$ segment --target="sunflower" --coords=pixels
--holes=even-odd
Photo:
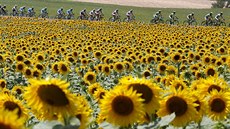
[[[42,74],[40,70],[36,69],[33,69],[32,73],[33,71],[32,76],[35,78],[41,78]]]
[[[101,89],[96,90],[93,95],[95,100],[99,103],[100,103],[100,102],[104,97],[108,91],[103,88],[99,88]]]
[[[123,84],[122,87],[126,87],[128,89],[132,89],[138,93],[139,94],[141,94],[141,98],[144,99],[143,105],[144,103],[145,112],[147,112],[149,114],[155,113],[155,111],[159,109],[159,104],[161,88],[157,85],[152,82],[152,81],[145,79],[134,78],[132,79],[126,83]]]
[[[36,56],[36,60],[40,62],[44,62],[45,58],[43,54],[39,54],[37,55]]]
[[[18,54],[15,56],[15,60],[18,62],[23,62],[25,58],[23,54]]]
[[[217,90],[218,92],[222,91],[226,91],[228,86],[227,82],[225,82],[225,80],[219,77],[215,76],[211,76],[205,79],[202,79],[202,84],[201,82],[198,88],[198,89],[201,94],[205,94],[206,95],[210,93],[211,93],[212,90]]]
[[[151,76],[151,71],[149,70],[145,70],[142,74],[143,77],[146,78],[150,78]]]
[[[210,56],[207,55],[203,57],[203,63],[207,65],[211,63],[211,59]]]
[[[171,122],[173,126],[180,127],[182,127],[189,123],[192,119],[193,120],[197,113],[197,112],[195,108],[198,105],[192,102],[195,102],[194,98],[192,98],[187,90],[183,90],[177,91],[174,89],[173,89],[171,94],[164,98],[160,103],[160,108],[157,114],[159,117],[163,117],[169,115],[173,113],[175,113],[176,116],[172,122]]]
[[[73,114],[75,109],[76,109],[76,105],[74,102],[75,96],[69,92],[71,91],[68,90],[69,83],[57,79],[39,80],[31,79],[29,80],[30,86],[26,87],[26,92],[24,93],[24,97],[27,102],[27,105],[31,107],[35,114],[35,115],[39,116],[41,115],[48,116],[43,119],[53,118],[54,114],[65,116],[68,115]]]
[[[36,63],[34,66],[34,67],[42,72],[45,70],[44,66],[40,63]]]
[[[179,62],[181,58],[181,54],[178,52],[176,52],[171,55],[171,60],[176,63],[177,62]]]
[[[26,78],[31,78],[33,73],[32,74],[32,70],[29,68],[27,66],[23,72],[23,74],[24,74]]]
[[[5,60],[5,56],[1,54],[0,55],[0,63],[4,62]]]
[[[208,100],[208,109],[207,114],[211,119],[219,121],[219,120],[223,120],[226,119],[230,111],[230,97],[229,99],[230,93],[228,92],[224,92],[220,91],[220,92],[216,90],[213,90],[210,94],[210,98]]]
[[[109,65],[106,65],[106,64],[102,66],[102,72],[106,74],[104,75],[108,75],[106,76],[110,75],[110,69]]]
[[[205,70],[205,74],[208,78],[208,76],[213,76],[217,75],[217,72],[213,66],[208,66]]]
[[[96,82],[96,74],[93,72],[88,71],[84,76],[84,81],[87,83],[92,84]]]
[[[52,70],[54,73],[58,73],[59,69],[58,68],[58,63],[56,61],[53,65],[52,63]]]
[[[167,74],[169,75],[173,74],[171,75],[177,75],[178,71],[176,67],[172,65],[168,65],[166,69]]]
[[[20,119],[18,119],[18,115],[16,113],[7,111],[7,110],[0,109],[0,115],[1,113],[0,118],[0,128],[3,129],[24,129],[23,123],[24,124],[22,120]]]
[[[97,90],[100,90],[102,88],[100,84],[98,83],[94,83],[88,86],[88,94],[89,92],[92,96]]]
[[[2,90],[6,88],[7,83],[5,79],[0,79],[0,89]]]
[[[15,112],[17,114],[18,118],[23,120],[24,122],[28,119],[28,115],[27,112],[28,112],[21,101],[16,99],[14,96],[6,94],[2,94],[0,98],[0,108],[2,108],[8,111]]]
[[[123,88],[115,88],[107,93],[101,101],[100,108],[101,109],[100,116],[108,122],[114,125],[125,127],[131,124],[133,124],[139,121],[141,121],[141,119],[144,115],[144,111],[142,101],[143,103],[143,99],[140,98],[140,94],[138,94],[134,91],[132,89],[125,91],[121,89]]]
[[[166,70],[167,66],[167,65],[163,63],[161,63],[159,64],[158,65],[157,71],[161,74],[164,74]]]
[[[185,82],[182,81],[184,80],[178,79],[174,79],[176,80],[172,80],[170,83],[170,87],[175,88],[177,90],[182,90],[187,89],[187,86]]]
[[[61,61],[58,63],[58,70],[60,74],[65,75],[69,73],[70,71],[69,65],[65,62]]]
[[[17,62],[16,67],[16,71],[19,72],[23,72],[25,68],[26,65],[22,62]]]
[[[207,104],[205,98],[205,96],[200,94],[198,93],[200,92],[194,91],[191,93],[193,98],[194,98],[194,102],[192,102],[196,104],[195,108],[198,113],[194,118],[194,121],[198,123],[201,122],[202,119],[204,115],[206,115]]]
[[[123,63],[121,62],[116,62],[114,65],[114,70],[118,72],[122,72],[125,68]]]
[[[17,96],[18,95],[22,95],[24,92],[25,91],[23,86],[19,86],[17,85],[12,88],[12,92]]]
[[[94,53],[94,57],[98,59],[100,59],[102,55],[101,51],[97,51],[95,52]]]

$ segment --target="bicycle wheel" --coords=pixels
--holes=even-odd
[[[178,19],[177,21],[176,19],[173,23],[173,25],[178,25],[179,23]]]
[[[170,25],[171,23],[170,19],[167,19],[165,22],[165,23]]]
[[[183,25],[189,25],[188,20],[184,20],[186,21],[183,21]]]
[[[112,16],[111,18],[110,16],[109,21],[114,22],[114,18]]]
[[[128,22],[128,20],[129,19],[125,18],[124,17],[123,22]]]
[[[155,24],[155,19],[151,19],[150,22],[151,24]]]
[[[206,21],[202,21],[201,24],[201,26],[207,26],[206,23]]]
[[[222,22],[218,25],[222,26],[226,26],[226,23],[224,22]]]
[[[191,25],[196,26],[197,24],[196,20],[195,22],[194,20],[191,24]]]

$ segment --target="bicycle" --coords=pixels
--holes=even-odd
[[[183,20],[183,25],[193,25],[193,26],[197,25],[197,21],[194,19],[190,20],[188,19],[184,21]]]
[[[89,18],[89,16],[87,15],[85,16],[81,15],[77,17],[77,20],[88,20]]]
[[[178,18],[174,18],[176,19],[168,19],[166,20],[166,24],[173,25],[178,25],[179,23],[179,22]]]
[[[65,19],[65,14],[64,13],[62,14],[57,14],[55,17],[55,19]]]
[[[109,18],[109,21],[114,22],[121,22],[121,19],[119,14],[118,16],[114,17],[113,16]]]
[[[224,20],[219,20],[221,21],[214,20],[214,24],[213,22],[214,26],[226,26],[226,24]]]
[[[26,17],[36,17],[36,12],[30,12],[32,13],[28,13],[27,12]]]
[[[65,18],[69,20],[72,19],[74,19],[74,14],[70,14],[72,15],[66,15]]]
[[[19,13],[17,12],[14,12],[10,13],[10,16],[19,16]]]
[[[41,13],[41,15],[40,13],[38,17],[41,18],[49,18],[48,13]]]
[[[129,18],[127,17],[123,19],[123,22],[134,22],[136,20],[134,14],[133,16]]]
[[[164,22],[163,18],[157,18],[159,19],[154,18],[150,20],[150,23],[153,24],[160,24],[158,23],[163,24]]]
[[[99,21],[105,20],[104,19],[104,14],[103,13],[98,16],[96,16],[94,20]]]

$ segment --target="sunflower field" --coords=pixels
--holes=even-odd
[[[179,128],[190,129],[219,128],[223,129],[230,128],[230,88],[230,28],[226,27],[178,26],[145,24],[136,22],[132,23],[121,22],[121,23],[103,21],[99,22],[29,18],[1,17],[0,22],[0,115],[0,129],[7,129],[124,129],[160,129]]]

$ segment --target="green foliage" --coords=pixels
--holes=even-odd
[[[225,6],[226,0],[216,0],[216,2],[212,4],[212,8],[223,8]]]

